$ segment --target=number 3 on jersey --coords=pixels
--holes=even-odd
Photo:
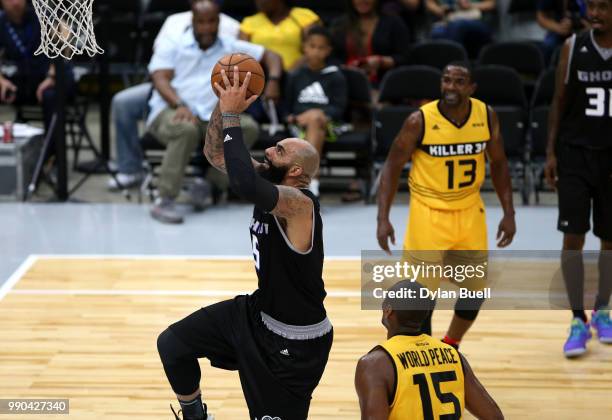
[[[476,169],[477,161],[474,159],[462,159],[457,162],[457,167],[464,167],[463,176],[467,178],[467,180],[463,182],[458,182],[458,187],[462,188],[470,186],[475,182],[476,178]],[[451,190],[456,188],[455,183],[455,160],[447,160],[445,164],[448,170],[448,189]]]
[[[259,271],[260,265],[260,256],[258,248],[258,240],[256,236],[252,234],[252,249],[255,263],[255,267],[257,271]]]
[[[606,116],[606,111],[608,117],[612,117],[612,89],[608,89],[607,108],[606,105],[606,89],[599,87],[590,87],[586,89],[586,93],[588,97],[589,108],[586,108],[585,111],[586,116],[597,117],[602,117]]]

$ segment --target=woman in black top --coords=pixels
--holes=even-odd
[[[371,82],[375,85],[379,83],[385,71],[395,67],[407,64],[410,37],[408,29],[400,17],[382,14],[379,0],[348,0],[347,14],[339,18],[332,26],[332,32],[334,39],[334,53],[336,58],[346,65],[362,68],[368,73]]]

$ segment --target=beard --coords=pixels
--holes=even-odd
[[[283,180],[289,168],[288,167],[274,166],[269,160],[265,159],[264,161],[268,166],[268,168],[260,171],[259,174],[265,179],[274,184],[280,184]]]

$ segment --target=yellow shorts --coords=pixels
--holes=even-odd
[[[410,205],[408,221],[403,248],[407,250],[487,250],[487,232],[485,208],[483,203],[480,199],[477,204],[469,208],[458,210],[443,210],[431,208],[412,196]]]
[[[486,272],[488,254],[487,249],[487,232],[485,208],[481,199],[472,207],[459,210],[443,210],[431,208],[415,198],[411,196],[408,224],[404,240],[404,260],[414,265],[419,264],[424,264],[432,267],[436,265],[449,266],[480,266]],[[433,270],[434,275],[420,276],[417,280],[431,290],[437,289],[442,279],[446,278],[460,287],[465,287],[471,290],[480,290],[487,285],[487,276],[458,279],[435,275],[435,270]]]

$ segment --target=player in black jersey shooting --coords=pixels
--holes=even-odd
[[[250,235],[258,280],[258,288],[252,295],[243,295],[201,309],[169,327],[158,337],[158,350],[168,379],[179,400],[185,420],[207,418],[207,409],[202,399],[199,385],[201,374],[197,358],[208,358],[212,366],[238,371],[251,419],[303,420],[307,418],[311,396],[323,373],[331,347],[333,332],[323,304],[326,294],[322,278],[323,258],[322,224],[318,201],[308,189],[311,178],[318,171],[319,157],[312,145],[301,139],[289,138],[266,150],[264,164],[251,158],[243,142],[239,116],[257,97],[245,98],[250,72],[240,86],[238,68],[234,67],[233,85],[223,70],[224,87],[215,84],[221,98],[213,113],[207,130],[204,153],[213,166],[229,175],[231,187],[237,194],[255,205],[250,228]]]
[[[555,94],[550,112],[546,167],[545,172],[548,183],[558,191],[559,203],[558,229],[564,233],[562,259],[562,270],[574,317],[572,321],[570,335],[564,346],[564,352],[567,357],[576,357],[586,352],[586,344],[591,337],[591,326],[596,330],[600,342],[612,344],[612,324],[608,308],[612,286],[612,0],[587,0],[587,17],[592,29],[568,39],[563,47],[557,70]],[[599,258],[599,285],[590,324],[584,310],[584,272],[582,254],[586,233],[590,228],[591,204],[593,209],[593,233],[601,239],[601,250]]]

